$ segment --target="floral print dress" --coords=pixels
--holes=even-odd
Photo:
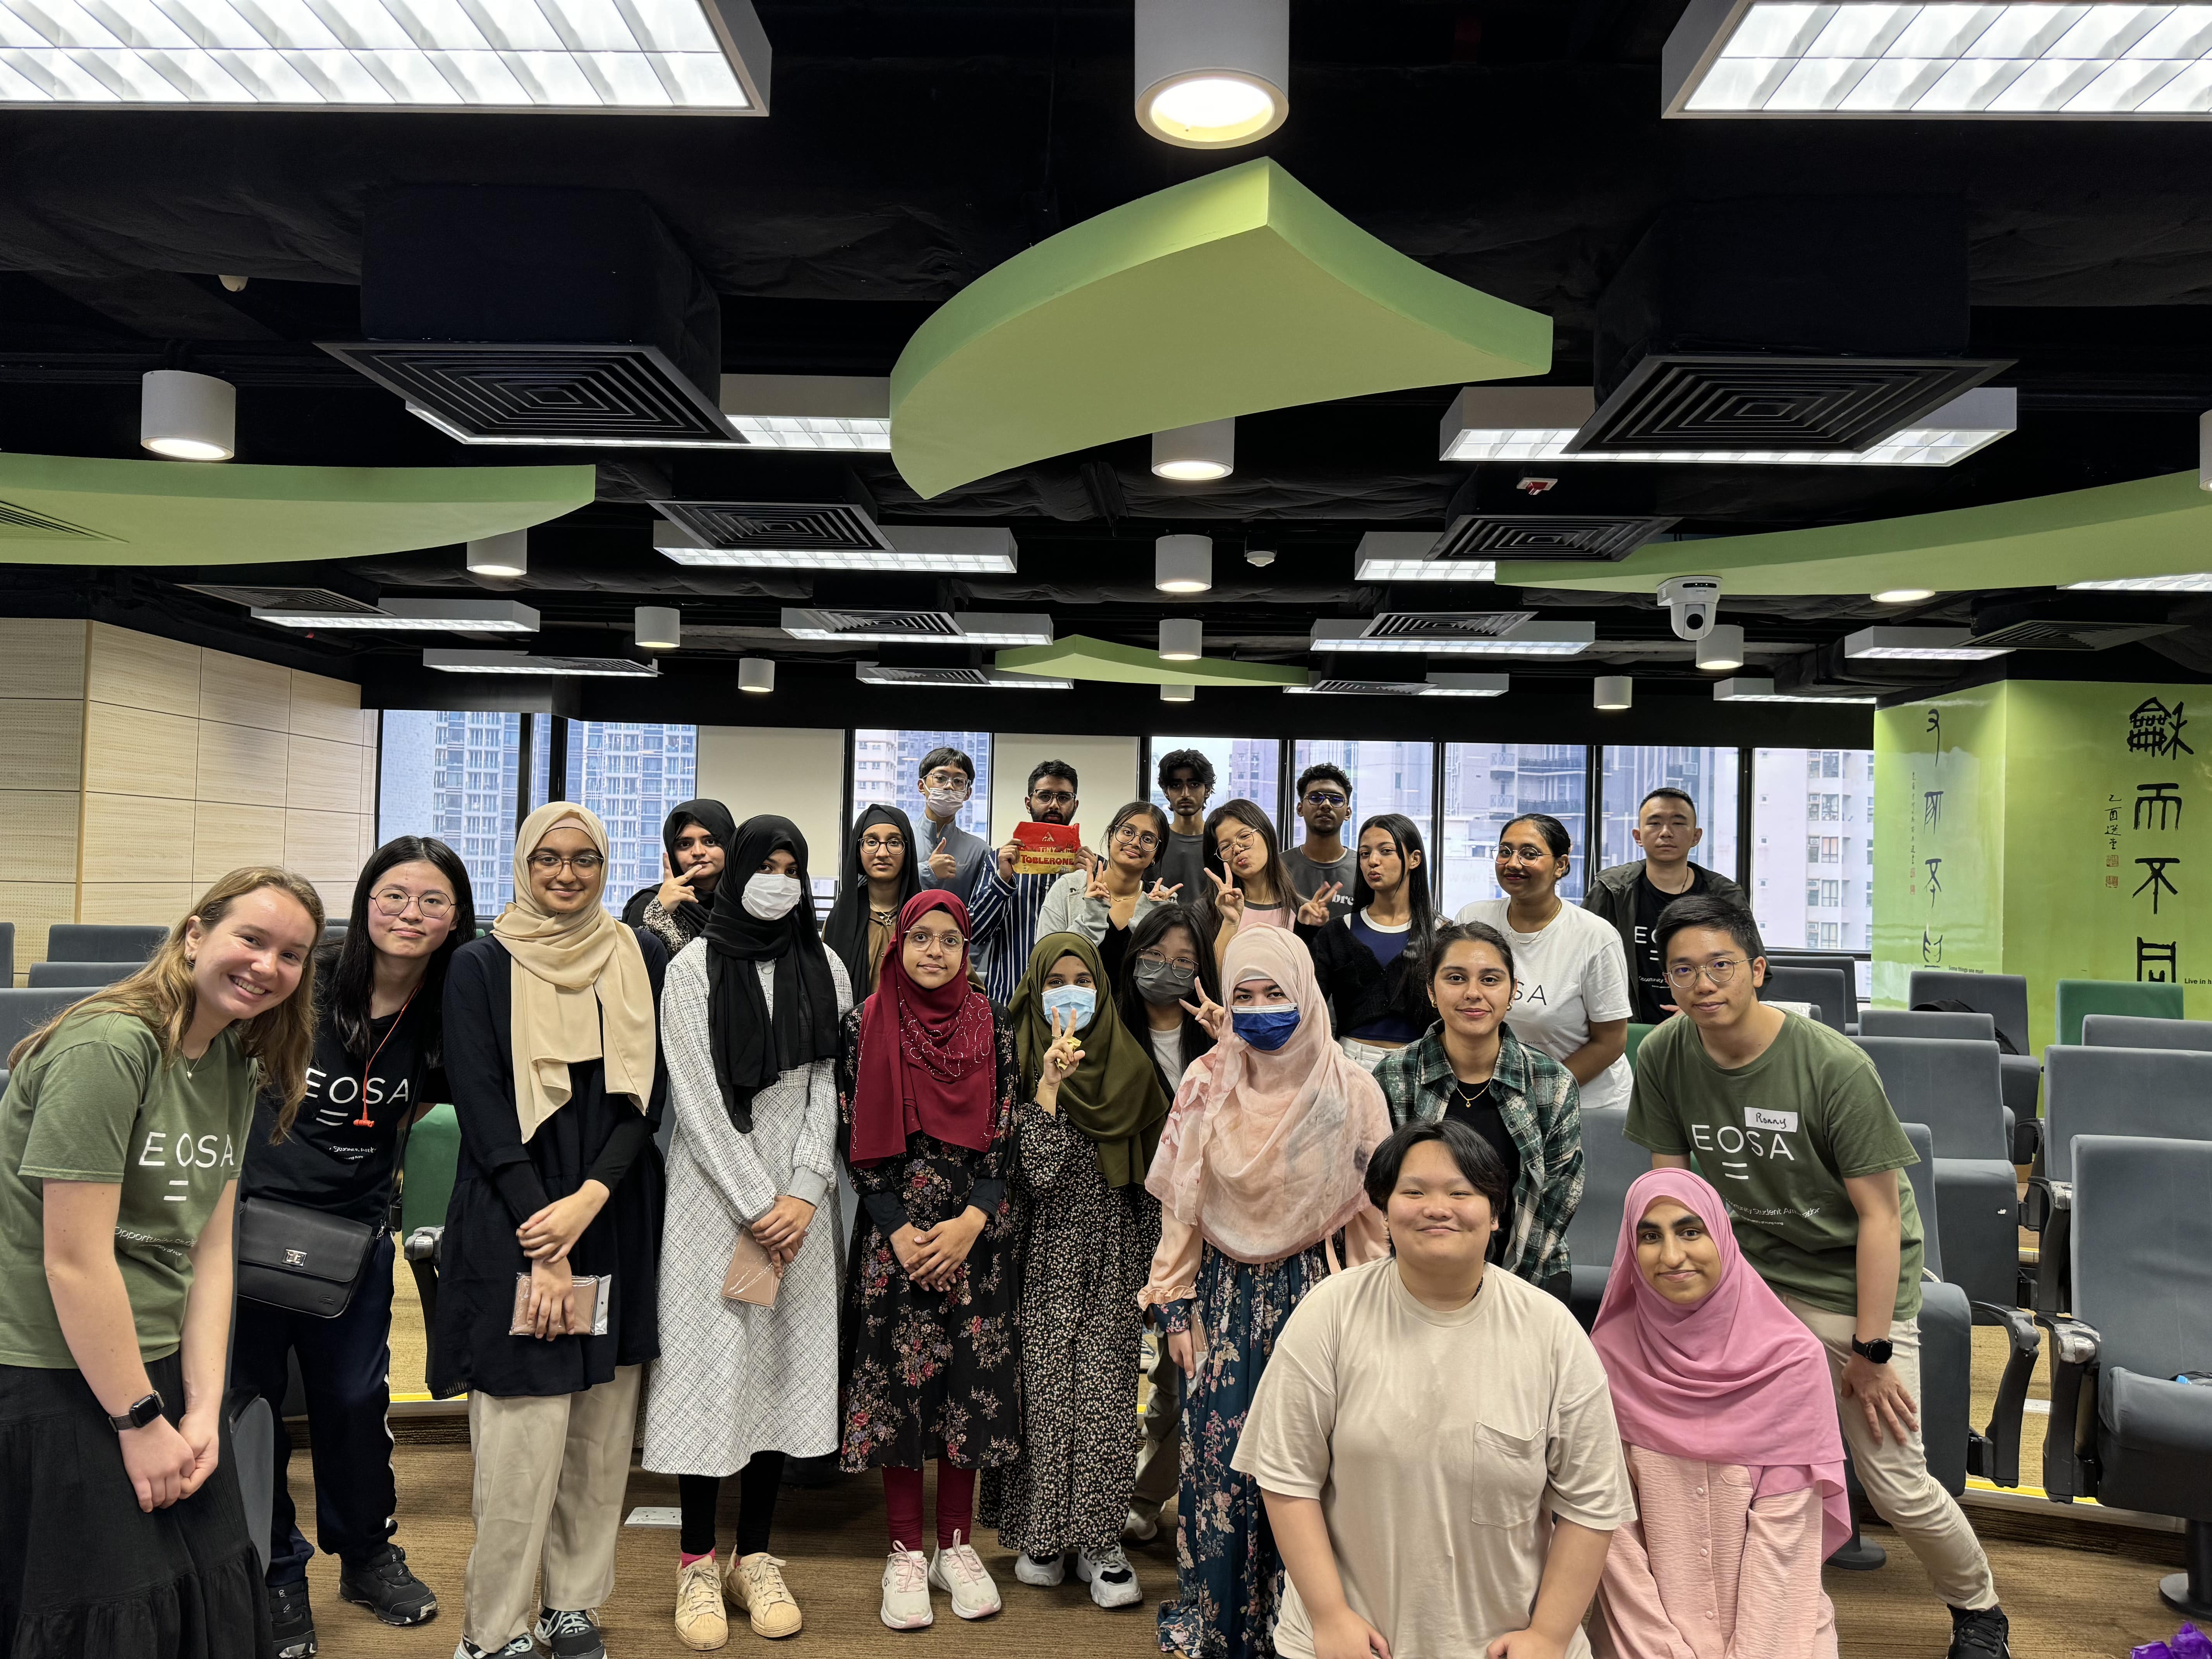
[[[841,1467],[849,1474],[884,1467],[918,1468],[933,1456],[970,1469],[1006,1465],[1020,1454],[1022,1429],[1018,1304],[1024,1218],[1006,1184],[1015,1137],[1014,1104],[1019,1081],[1013,1034],[1000,1007],[993,1005],[996,1084],[991,1146],[981,1152],[915,1133],[903,1156],[854,1167],[849,1153],[864,1008],[855,1006],[845,1018],[836,1074],[839,1109],[839,1147],[862,1204],[851,1244],[844,1294],[840,1370],[843,1398]],[[924,1231],[972,1204],[991,1218],[971,1249],[962,1279],[949,1291],[928,1291],[914,1285],[897,1261],[890,1237],[903,1221]]]

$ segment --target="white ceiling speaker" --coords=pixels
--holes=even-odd
[[[466,568],[471,574],[515,579],[526,574],[528,566],[528,531],[523,530],[469,541],[466,544]]]
[[[1210,537],[1191,534],[1159,536],[1156,541],[1156,589],[1171,593],[1197,593],[1211,590],[1212,541]]]
[[[1273,565],[1277,556],[1277,551],[1271,548],[1249,546],[1244,555],[1247,563],[1255,568],[1264,568]]]
[[[1157,477],[1176,482],[1211,482],[1230,476],[1234,471],[1236,421],[1231,417],[1155,433],[1152,437],[1151,469]]]
[[[1221,149],[1253,143],[1279,128],[1288,113],[1288,0],[1136,0],[1134,10],[1135,118],[1149,136],[1181,147]]]
[[[1741,625],[1716,623],[1698,642],[1696,647],[1697,666],[1702,670],[1733,671],[1742,666],[1746,639]]]
[[[198,461],[225,461],[235,456],[236,389],[222,379],[184,370],[165,369],[146,372],[142,377],[141,441],[143,448],[167,459]]]
[[[1195,686],[1191,684],[1163,684],[1160,688],[1160,697],[1163,702],[1194,702]]]
[[[1164,660],[1197,660],[1203,656],[1203,628],[1201,620],[1192,618],[1163,619],[1159,626],[1158,655]]]
[[[751,657],[741,657],[738,665],[738,686],[743,693],[766,694],[774,692],[775,678],[775,662],[771,659]]]
[[[1626,676],[1601,676],[1595,678],[1594,687],[1594,706],[1597,710],[1610,711],[1626,710],[1632,706],[1632,678]]]
[[[679,648],[681,641],[681,617],[678,609],[667,607],[637,606],[634,613],[634,634],[636,645],[642,649],[672,650]]]

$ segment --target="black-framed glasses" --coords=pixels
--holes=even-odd
[[[371,896],[379,913],[390,918],[403,915],[410,903],[416,905],[425,920],[436,921],[450,917],[457,908],[454,899],[444,893],[435,892],[416,895],[395,887],[380,890]]]
[[[903,850],[905,846],[904,836],[896,830],[880,835],[872,831],[863,835],[860,844],[863,850]]]
[[[1133,846],[1141,850],[1151,851],[1159,845],[1159,837],[1152,832],[1139,830],[1133,826],[1125,825],[1115,832],[1115,839],[1118,843]]]

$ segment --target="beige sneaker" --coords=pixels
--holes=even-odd
[[[678,1638],[690,1649],[701,1651],[717,1650],[727,1644],[728,1627],[717,1562],[708,1555],[679,1568],[674,1620]]]
[[[752,1631],[763,1638],[776,1639],[797,1634],[803,1626],[800,1609],[789,1592],[780,1570],[787,1563],[763,1551],[733,1559],[725,1583],[729,1599],[739,1609],[748,1611]]]
[[[883,1576],[879,1617],[882,1623],[895,1631],[925,1628],[933,1623],[933,1611],[930,1601],[928,1564],[921,1552],[895,1542],[887,1559]]]
[[[964,1620],[978,1620],[999,1613],[1002,1605],[995,1583],[974,1548],[956,1531],[952,1546],[939,1548],[930,1560],[929,1582],[948,1591],[956,1614]]]

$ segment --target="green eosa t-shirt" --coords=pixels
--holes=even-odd
[[[0,1109],[0,1364],[49,1370],[76,1367],[56,1314],[44,1272],[43,1182],[50,1179],[120,1185],[115,1253],[135,1318],[142,1358],[160,1359],[178,1350],[192,1269],[189,1254],[241,1164],[254,1106],[254,1069],[240,1051],[234,1030],[224,1030],[198,1060],[162,1064],[158,1039],[144,1022],[125,1012],[92,1012],[70,1017],[11,1076]]]
[[[1670,1018],[1646,1037],[1639,1049],[1625,1133],[1656,1154],[1689,1155],[1726,1200],[1743,1255],[1775,1291],[1845,1316],[1856,1313],[1858,1219],[1844,1181],[1917,1163],[1869,1058],[1847,1038],[1824,1025],[1785,1012],[1784,1029],[1766,1051],[1741,1068],[1723,1069],[1711,1060],[1688,1017]],[[1915,1319],[1920,1308],[1923,1235],[1910,1182],[1899,1179],[1902,1246],[1895,1320]]]

